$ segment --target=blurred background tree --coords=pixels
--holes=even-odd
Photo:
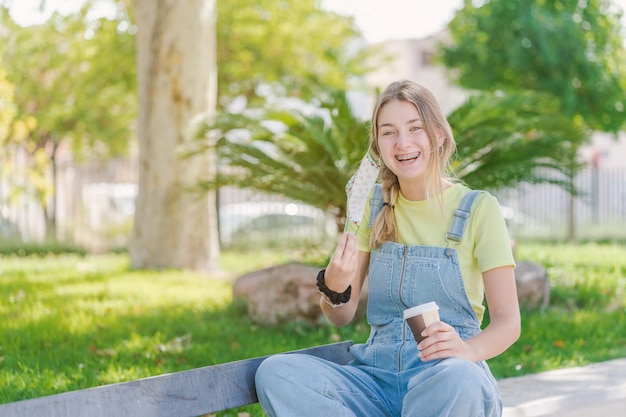
[[[470,0],[465,0],[463,8],[457,12],[449,25],[451,41],[442,47],[441,58],[454,80],[465,89],[508,94],[521,91],[533,91],[554,96],[553,106],[570,119],[573,126],[583,126],[588,132],[586,141],[570,140],[571,148],[569,170],[562,171],[565,175],[564,181],[572,184],[576,173],[582,165],[577,163],[578,151],[581,144],[589,140],[591,131],[617,132],[626,126],[626,53],[624,43],[624,30],[620,23],[621,13],[610,0],[537,0],[519,1],[493,0],[476,5]],[[574,189],[570,185],[569,220],[569,240],[575,239]]]
[[[466,0],[449,25],[451,43],[442,47],[442,61],[459,85],[469,90],[494,91],[511,91],[530,90],[554,95],[561,111],[572,119],[580,117],[587,127],[594,130],[616,132],[626,124],[626,54],[624,44],[624,30],[620,23],[621,13],[614,6],[611,0],[529,0],[525,1],[493,0],[475,5],[471,0]]]
[[[204,174],[216,169],[211,153],[198,154],[184,162],[176,157],[175,149],[188,139],[186,133],[189,122],[198,113],[213,114],[216,106],[217,80],[215,21],[215,0],[161,0],[148,2],[135,0],[133,4],[137,27],[137,65],[139,96],[139,113],[137,131],[139,146],[139,180],[132,235],[129,249],[131,266],[140,269],[154,269],[171,268],[209,271],[217,269],[219,252],[214,190],[197,196],[186,190]]]
[[[191,74],[194,61],[200,60],[200,68],[196,69],[194,77],[213,77],[211,69],[202,64],[203,52],[196,49],[196,57],[188,55],[180,44],[171,43],[180,56],[190,61],[172,64],[161,49],[171,36],[187,39],[188,45],[195,41],[185,35],[190,24],[185,20],[163,15],[163,26],[149,28],[156,42],[141,37],[142,25],[153,25],[152,9],[158,6],[135,1],[134,5],[139,33],[140,57],[139,77],[152,78],[140,89],[141,113],[152,120],[148,122],[140,117],[140,181],[131,252],[131,264],[136,267],[171,266],[200,269],[215,268],[218,246],[213,243],[217,234],[216,222],[211,220],[215,216],[214,189],[206,189],[201,196],[189,195],[186,190],[217,170],[212,148],[194,153],[185,161],[175,160],[174,147],[185,147],[184,127],[191,122],[191,108],[199,109],[193,92],[205,94],[204,85],[197,86],[197,78],[184,83],[181,74]],[[263,107],[274,100],[282,98],[296,98],[300,100],[319,95],[323,86],[332,85],[346,88],[350,77],[364,72],[358,53],[354,53],[350,43],[358,34],[351,19],[320,10],[315,0],[291,1],[255,1],[244,0],[235,2],[217,2],[217,62],[218,110],[231,113],[249,106]],[[160,88],[159,79],[180,91],[181,101],[191,103],[182,107]],[[200,199],[200,204],[208,195],[207,218],[201,217],[196,208],[190,215],[191,202],[183,203],[186,199]],[[184,120],[176,119],[174,132],[162,121],[172,119],[171,113],[184,115]],[[162,59],[142,64],[141,59],[150,60],[148,52],[163,54]],[[177,4],[176,8],[183,17],[182,8],[197,7],[192,4],[183,5]],[[162,113],[155,100],[172,111]],[[206,114],[212,119],[214,110],[209,106]],[[212,43],[203,44],[199,42],[198,47],[210,48]],[[150,152],[142,157],[141,148]],[[145,20],[139,22],[139,12]],[[190,171],[190,164],[198,168]],[[209,70],[203,74],[197,71]]]
[[[134,7],[129,0],[109,1],[117,12],[113,15],[94,19],[94,10],[101,2],[87,0],[77,14],[55,15],[41,25],[22,27],[12,21],[5,8],[10,2],[2,1],[3,21],[3,63],[11,62],[6,75],[16,86],[15,102],[18,114],[31,114],[38,127],[28,138],[32,162],[35,150],[54,172],[55,156],[60,146],[67,140],[76,161],[89,157],[102,160],[125,151],[134,140],[137,116],[136,57]],[[239,2],[219,2],[217,28],[219,49],[217,58],[220,68],[219,108],[228,111],[234,106],[249,105],[264,106],[266,102],[286,97],[299,99],[315,97],[326,85],[345,88],[366,71],[361,47],[356,40],[359,36],[352,19],[319,9],[315,1],[255,1],[243,0]],[[54,185],[47,182],[46,194],[40,197],[41,204],[47,207],[48,234],[55,236]],[[140,211],[135,219],[144,230],[156,229],[174,216],[164,214],[160,219]],[[165,146],[166,141],[154,138],[150,146]],[[152,255],[154,262],[164,263],[167,257]],[[183,243],[179,252],[191,252]],[[208,227],[204,238],[216,231]],[[175,22],[181,29],[186,27],[185,22]],[[193,233],[198,234],[203,228],[193,227]],[[136,243],[135,248],[149,245]],[[148,265],[148,261],[133,264]]]
[[[0,205],[11,205],[17,202],[22,193],[33,192],[45,196],[50,191],[50,187],[44,176],[49,163],[46,156],[40,152],[36,153],[34,161],[27,167],[20,166],[16,161],[28,146],[29,133],[36,127],[36,119],[31,116],[27,116],[23,119],[16,119],[17,107],[14,101],[15,86],[7,80],[5,72],[0,65],[0,182],[8,189],[6,194],[0,196]],[[0,236],[7,240],[17,238],[19,234],[15,227],[4,222],[4,218],[0,218]]]
[[[217,1],[218,20],[217,25],[217,53],[220,70],[218,74],[218,104],[220,108],[228,106],[236,99],[252,107],[261,107],[268,97],[294,97],[307,101],[319,96],[328,88],[347,89],[354,86],[350,82],[359,84],[358,78],[367,72],[366,58],[370,53],[370,48],[366,48],[353,18],[320,9],[318,0],[238,0],[238,1]]]
[[[26,153],[30,184],[46,216],[46,232],[49,239],[56,240],[56,214],[55,210],[57,159],[59,149],[67,142],[74,160],[79,162],[87,158],[106,159],[115,156],[126,155],[132,134],[130,127],[136,118],[136,92],[134,52],[134,37],[129,25],[121,25],[129,17],[119,16],[120,20],[86,18],[91,4],[87,2],[78,13],[66,15],[55,13],[44,23],[25,27],[15,24],[8,16],[7,10],[2,8],[2,29],[0,36],[3,44],[1,60],[7,77],[15,87],[14,99],[17,119],[28,120],[32,130],[20,141],[22,150]],[[49,167],[51,180],[45,178]]]

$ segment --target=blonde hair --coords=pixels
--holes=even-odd
[[[382,183],[382,192],[385,203],[373,226],[370,239],[371,248],[376,248],[386,241],[397,242],[397,232],[393,210],[400,191],[398,178],[382,161],[378,144],[378,117],[381,109],[387,104],[394,101],[402,101],[411,103],[415,106],[423,123],[423,127],[429,139],[432,153],[426,174],[427,188],[426,186],[427,197],[433,195],[441,195],[443,188],[442,184],[444,179],[455,181],[450,164],[450,160],[456,149],[456,145],[450,126],[433,94],[426,88],[414,82],[407,80],[402,80],[391,83],[381,94],[374,107],[371,124],[370,137],[370,148],[380,163],[379,179]],[[443,143],[438,140],[443,134]]]

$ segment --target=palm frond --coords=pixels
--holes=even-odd
[[[215,151],[220,164],[219,172],[212,178],[207,178],[197,185],[202,190],[228,185],[282,195],[338,214],[339,219],[344,217],[346,200],[344,187],[366,150],[368,140],[366,123],[355,118],[351,111],[348,99],[343,91],[336,91],[329,94],[329,99],[320,106],[326,113],[310,114],[300,111],[273,109],[236,115],[224,114],[195,127],[195,139],[204,145],[191,148],[196,152],[209,149]],[[212,135],[217,138],[212,141],[207,139]]]
[[[571,174],[581,166],[576,160],[578,148],[587,140],[587,133],[582,126],[559,113],[557,102],[546,96],[528,92],[510,94],[484,94],[471,97],[451,114],[449,120],[456,136],[458,157],[454,162],[453,167],[458,176],[474,188],[494,189],[514,186],[522,182],[533,183],[549,182],[556,183],[572,191]]]

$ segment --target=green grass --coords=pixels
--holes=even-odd
[[[320,263],[327,254],[311,252],[307,253],[224,253],[221,262],[225,273],[215,277],[187,271],[131,271],[126,255],[88,256],[0,257],[0,404],[72,390],[129,380],[343,340],[365,341],[370,331],[363,320],[342,328],[296,324],[274,328],[255,325],[249,319],[243,306],[231,304],[231,279],[246,272],[295,259]],[[590,363],[626,356],[626,248],[618,245],[522,245],[518,246],[518,258],[540,262],[548,268],[553,288],[551,306],[544,312],[523,312],[523,332],[520,340],[502,355],[489,361],[496,378],[501,378]],[[223,416],[236,416],[243,411],[261,417],[258,404],[219,414]]]

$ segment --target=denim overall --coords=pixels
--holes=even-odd
[[[306,355],[276,355],[264,361],[257,372],[256,382],[259,401],[268,415],[279,417],[333,416],[496,417],[501,416],[501,402],[496,382],[484,361],[476,363],[456,358],[424,362],[418,357],[417,344],[402,315],[404,309],[434,300],[438,304],[441,320],[454,327],[463,340],[480,333],[480,323],[466,295],[455,247],[462,239],[473,202],[479,192],[471,191],[461,200],[447,235],[448,247],[410,246],[387,241],[371,252],[368,277],[369,292],[367,317],[372,329],[366,344],[355,345],[350,349],[355,361],[343,366]],[[381,188],[377,184],[371,203],[370,226],[383,204]]]

